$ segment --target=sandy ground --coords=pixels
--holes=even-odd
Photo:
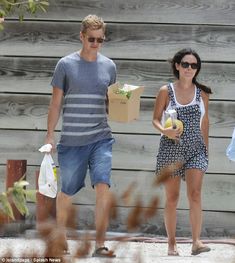
[[[212,248],[210,252],[201,254],[196,256],[191,256],[191,243],[179,243],[178,246],[180,257],[171,257],[167,256],[167,247],[166,243],[150,242],[127,242],[107,241],[106,244],[110,249],[114,248],[117,257],[113,259],[104,259],[91,257],[94,247],[94,241],[92,241],[92,247],[89,254],[86,258],[80,258],[78,259],[73,257],[81,241],[68,240],[70,255],[64,257],[67,262],[95,263],[102,262],[107,263],[111,262],[116,263],[130,263],[134,262],[139,263],[164,263],[168,262],[201,263],[235,263],[235,245],[220,243],[211,243],[207,244]],[[0,262],[6,263],[19,262],[23,263],[28,262],[43,263],[47,262],[52,263],[58,263],[62,262],[62,258],[46,259],[42,256],[45,249],[45,244],[41,239],[10,238],[2,238],[0,241]],[[29,259],[30,261],[23,255],[26,253],[36,253],[38,257]],[[6,254],[10,252],[12,253],[12,259],[6,258]]]

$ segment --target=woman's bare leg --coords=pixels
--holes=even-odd
[[[169,178],[165,183],[166,203],[165,202],[164,218],[166,230],[168,238],[168,253],[169,255],[173,253],[173,255],[175,250],[175,254],[177,254],[176,239],[175,234],[176,236],[176,224],[177,220],[176,215],[176,210],[179,198],[180,187],[181,177],[178,176],[173,178]]]

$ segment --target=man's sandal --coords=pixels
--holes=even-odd
[[[112,258],[116,257],[116,254],[115,256],[114,251],[110,250],[106,247],[100,247],[96,249],[92,255],[92,257],[99,257],[108,258]]]

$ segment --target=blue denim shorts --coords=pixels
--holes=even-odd
[[[90,178],[92,187],[93,187],[98,183],[104,183],[110,186],[110,180],[112,165],[112,145],[114,142],[114,138],[109,138],[88,145],[82,146],[66,146],[59,144],[57,145],[58,159],[60,169],[61,191],[66,194],[71,196],[77,193],[81,188],[85,187],[85,180],[88,169],[89,169]]]

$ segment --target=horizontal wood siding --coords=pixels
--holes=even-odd
[[[50,83],[54,68],[59,58],[48,58],[42,57],[38,58],[16,57],[0,57],[1,61],[0,82],[0,92],[23,93],[45,93],[51,93],[51,88]],[[145,90],[141,97],[154,97],[161,86],[173,79],[169,63],[158,61],[126,60],[118,59],[114,61],[117,65],[118,80],[122,83],[131,83],[135,85],[145,85]],[[203,63],[199,78],[204,83],[206,83],[214,90],[210,100],[233,100],[235,87],[235,79],[234,64],[222,63]]]
[[[6,159],[27,159],[28,167],[27,179],[33,189],[35,184],[35,172],[39,167],[43,156],[37,149],[44,143],[48,108],[52,90],[50,83],[56,63],[63,56],[80,49],[81,45],[79,38],[81,21],[86,14],[95,13],[103,17],[107,24],[106,41],[101,52],[113,59],[117,66],[117,80],[122,83],[146,86],[141,98],[140,118],[136,121],[128,123],[109,122],[116,140],[113,153],[112,189],[119,198],[118,203],[120,211],[119,221],[125,224],[125,218],[139,196],[143,201],[143,206],[147,207],[152,196],[157,194],[160,198],[159,214],[148,223],[154,225],[159,222],[164,229],[163,221],[164,193],[163,187],[153,187],[156,152],[159,144],[160,134],[152,127],[152,117],[155,97],[160,87],[173,80],[169,60],[179,49],[189,46],[197,50],[202,60],[202,69],[198,77],[201,82],[211,87],[214,93],[210,96],[209,113],[210,119],[209,168],[204,178],[203,190],[204,228],[225,227],[234,227],[235,215],[234,195],[235,191],[235,173],[234,162],[230,162],[226,156],[225,151],[231,140],[231,136],[235,123],[235,7],[232,0],[187,0],[120,0],[116,1],[104,0],[50,0],[50,7],[46,14],[41,13],[34,17],[27,17],[23,23],[19,23],[15,17],[7,18],[4,24],[5,29],[0,34],[0,191],[4,190]],[[86,216],[94,210],[95,198],[88,176],[86,182],[87,186],[74,199],[74,204],[80,204],[85,212],[78,217],[82,222],[90,221]],[[178,225],[189,227],[188,206],[185,183],[182,183],[178,214]],[[124,206],[119,197],[132,181],[137,181],[137,187],[130,206]],[[56,138],[58,142],[61,123],[61,118],[56,129]],[[57,164],[56,154],[54,158]]]
[[[50,101],[51,95],[32,95],[2,94],[0,98],[0,128],[15,129],[27,129],[46,130],[47,124],[47,118],[48,106]],[[227,102],[226,104],[220,101],[211,101],[209,111],[210,119],[210,136],[225,137],[230,137],[234,126],[235,106],[235,102]],[[152,134],[159,134],[159,132],[153,128],[152,121],[152,117],[155,99],[142,99],[141,101],[140,116],[138,121],[133,121],[127,124],[110,121],[113,132],[128,133],[139,134],[137,133]],[[61,127],[61,118],[57,126],[57,130],[59,131]]]
[[[227,61],[231,62],[235,61],[235,41],[234,37],[235,31],[235,27],[221,26],[178,24],[180,25],[162,24],[138,24],[138,32],[135,24],[113,23],[109,23],[106,35],[106,43],[103,48],[103,53],[108,56],[115,59],[134,59],[165,60],[173,56],[176,51],[187,46],[200,50],[200,54],[204,61]],[[21,23],[8,21],[5,26],[5,30],[0,35],[0,54],[4,54],[10,56],[47,56],[51,57],[56,56],[63,56],[75,51],[81,47],[79,40],[79,36],[80,24],[72,22],[67,23],[63,22],[39,22],[37,21]]]
[[[116,169],[141,170],[148,170],[153,171],[155,168],[155,157],[159,142],[160,135],[125,134],[118,133],[113,135],[116,141],[113,147],[114,154],[113,157],[113,168]],[[39,165],[41,161],[41,155],[38,149],[44,142],[45,136],[45,131],[25,130],[0,130],[0,135],[1,139],[0,146],[0,164],[5,164],[7,159],[14,159],[19,158],[19,152],[20,154],[20,158],[27,159],[29,165]],[[211,138],[209,147],[210,163],[208,171],[210,173],[234,173],[234,163],[228,160],[225,154],[226,148],[230,141],[228,138]],[[58,131],[56,134],[57,140],[59,136]]]
[[[48,20],[48,16],[50,20],[77,21],[81,21],[85,14],[95,13],[103,17],[105,21],[107,21],[141,23],[145,22],[152,23],[168,23],[205,24],[235,25],[235,20],[234,16],[235,8],[231,0],[207,0],[206,2],[203,0],[189,0],[185,1],[181,0],[159,0],[155,1],[147,0],[120,0],[116,1],[104,0],[93,0],[85,1],[71,0],[67,1],[59,0],[50,0],[50,6],[46,14],[42,13],[37,15],[36,19],[44,19]]]
[[[148,207],[153,196],[158,196],[160,201],[159,208],[164,208],[165,196],[163,186],[158,187],[154,186],[155,176],[153,172],[149,171],[116,170],[112,170],[112,182],[111,191],[114,193],[117,200],[117,206],[130,207],[135,205],[138,198],[141,200],[143,207]],[[235,203],[230,201],[235,199],[235,192],[233,191],[235,186],[235,175],[221,174],[206,174],[204,178],[203,191],[203,210],[210,211],[234,211],[235,207]],[[95,192],[90,183],[89,174],[86,179],[86,187],[81,190],[78,195],[75,195],[73,199],[73,203],[78,204],[91,205],[95,205]],[[36,172],[40,168],[37,166],[28,166],[27,171],[26,178],[29,183],[28,189],[35,189],[36,181]],[[186,195],[186,185],[184,181],[181,182],[181,193],[178,208],[188,210],[188,203]],[[133,183],[137,184],[130,196],[129,204],[124,203],[121,197],[126,189]],[[0,181],[5,182],[6,169],[2,166],[0,166]],[[5,184],[0,186],[0,191],[5,191]],[[57,169],[58,177],[60,173],[60,169]],[[119,187],[122,185],[125,180],[125,186]],[[217,202],[213,201],[217,199]]]

